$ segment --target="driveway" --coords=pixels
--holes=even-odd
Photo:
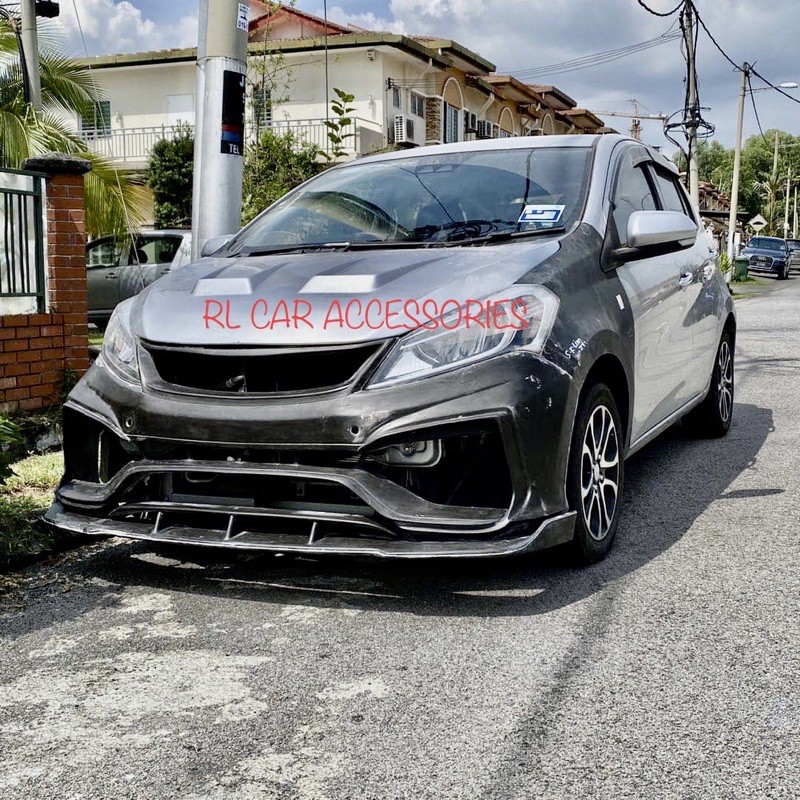
[[[800,422],[800,280],[792,278],[779,291],[739,303],[738,399],[733,428],[727,440],[693,441],[675,428],[628,462],[628,495],[615,549],[605,562],[584,570],[567,569],[551,556],[501,562],[424,564],[297,560],[284,557],[230,557],[111,541],[92,546],[25,573],[21,587],[0,602],[0,798],[290,798],[300,800],[388,798],[615,798],[795,798],[800,796]]]

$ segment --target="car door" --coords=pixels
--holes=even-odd
[[[712,239],[700,226],[699,221],[678,175],[655,166],[654,173],[662,207],[668,210],[680,212],[690,216],[698,226],[699,236],[692,247],[673,253],[680,269],[680,283],[687,308],[684,324],[691,330],[692,347],[691,364],[687,376],[687,400],[691,400],[706,390],[712,370],[723,322],[722,313],[725,305],[720,293],[721,285],[711,281],[717,269],[717,253]]]
[[[644,250],[641,255],[630,258],[617,267],[617,274],[624,288],[626,297],[634,319],[634,396],[631,438],[632,444],[684,405],[689,397],[688,378],[692,352],[692,329],[685,323],[690,301],[680,282],[683,259],[674,252],[654,254]],[[628,147],[619,159],[611,197],[611,212],[609,216],[609,235],[616,246],[626,246],[628,220],[634,211],[658,209],[660,204],[655,188],[650,156],[643,147]]]
[[[120,263],[125,252],[124,243],[113,237],[103,237],[87,244],[86,254],[89,319],[93,321],[102,321],[108,318],[120,300],[119,283]]]

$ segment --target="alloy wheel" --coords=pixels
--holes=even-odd
[[[720,417],[723,423],[727,423],[731,415],[733,400],[733,361],[729,344],[727,340],[723,340],[719,349],[718,362],[718,377],[717,394]]]
[[[617,429],[611,411],[604,405],[598,405],[591,414],[584,436],[581,459],[581,501],[583,514],[587,529],[592,538],[599,541],[607,536],[612,526],[619,498],[620,450]]]

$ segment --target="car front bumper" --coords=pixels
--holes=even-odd
[[[561,366],[527,353],[513,353],[416,382],[373,390],[353,389],[291,397],[203,397],[142,389],[120,380],[105,366],[96,364],[72,392],[65,408],[65,476],[45,520],[56,528],[76,533],[228,548],[286,552],[360,554],[382,557],[489,557],[532,551],[570,540],[575,516],[568,509],[564,486],[575,399],[571,377]],[[440,441],[443,455],[438,466],[391,470],[376,468],[371,455],[396,443],[421,440]],[[470,491],[437,489],[436,469],[458,484],[459,458],[465,458],[464,477]],[[110,474],[100,478],[104,458],[111,463]],[[448,449],[457,448],[458,455],[447,457]]]

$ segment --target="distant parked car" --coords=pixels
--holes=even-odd
[[[171,270],[189,262],[191,258],[191,232],[183,230],[166,229],[154,231],[142,231],[119,237],[109,236],[99,238],[86,245],[86,257],[88,287],[89,321],[102,326],[107,323],[114,309],[119,302],[133,296]]]
[[[773,273],[778,279],[787,279],[789,274],[789,250],[786,240],[776,237],[757,236],[752,238],[742,251],[741,255],[749,257],[749,271],[756,271]]]
[[[789,259],[788,264],[790,269],[795,269],[800,270],[800,239],[787,239],[786,241],[789,251]]]

